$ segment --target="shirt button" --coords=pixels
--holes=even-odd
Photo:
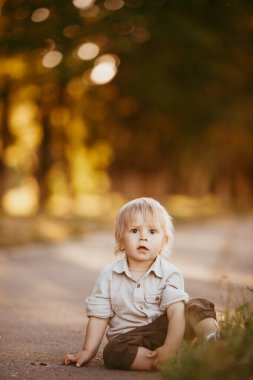
[[[140,306],[140,310],[143,310],[143,308],[144,307]]]
[[[158,301],[159,300],[159,296],[155,297],[155,300]]]
[[[140,288],[140,284],[137,284],[137,288]]]

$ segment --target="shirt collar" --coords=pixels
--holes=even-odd
[[[154,272],[154,274],[158,277],[162,278],[163,276],[161,266],[161,259],[160,255],[158,255],[155,260],[151,266],[148,270],[147,273]]]
[[[126,254],[122,259],[117,262],[113,270],[115,272],[121,274],[119,273],[124,273],[129,277],[131,278],[131,273],[130,273],[127,261]],[[149,269],[147,270],[146,275],[152,272],[158,277],[162,278],[163,276],[161,266],[161,256],[160,258],[159,254]]]
[[[117,262],[113,270],[115,272],[121,274],[119,273],[124,273],[129,277],[131,278],[131,274],[129,270],[126,256],[125,254],[124,257]]]

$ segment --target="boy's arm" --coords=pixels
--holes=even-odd
[[[79,367],[83,364],[91,360],[96,354],[104,335],[106,328],[108,324],[109,318],[104,318],[90,317],[88,322],[84,344],[83,349],[76,354],[69,354],[64,357],[64,364],[66,365],[70,363],[76,363],[76,366]]]
[[[147,356],[154,359],[154,367],[158,367],[165,362],[170,358],[176,355],[181,345],[183,339],[185,328],[185,310],[184,303],[181,301],[170,304],[167,309],[168,321],[169,319],[167,335],[163,345],[151,353],[147,354]]]

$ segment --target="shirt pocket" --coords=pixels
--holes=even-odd
[[[161,293],[156,293],[154,294],[145,294],[144,299],[145,297],[145,302],[148,304],[159,305],[161,301]]]

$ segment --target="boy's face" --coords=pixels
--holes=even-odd
[[[148,269],[162,249],[165,239],[164,233],[161,224],[158,220],[154,220],[151,224],[146,222],[143,217],[139,212],[129,223],[123,233],[122,242],[127,256],[129,267],[135,268]]]

